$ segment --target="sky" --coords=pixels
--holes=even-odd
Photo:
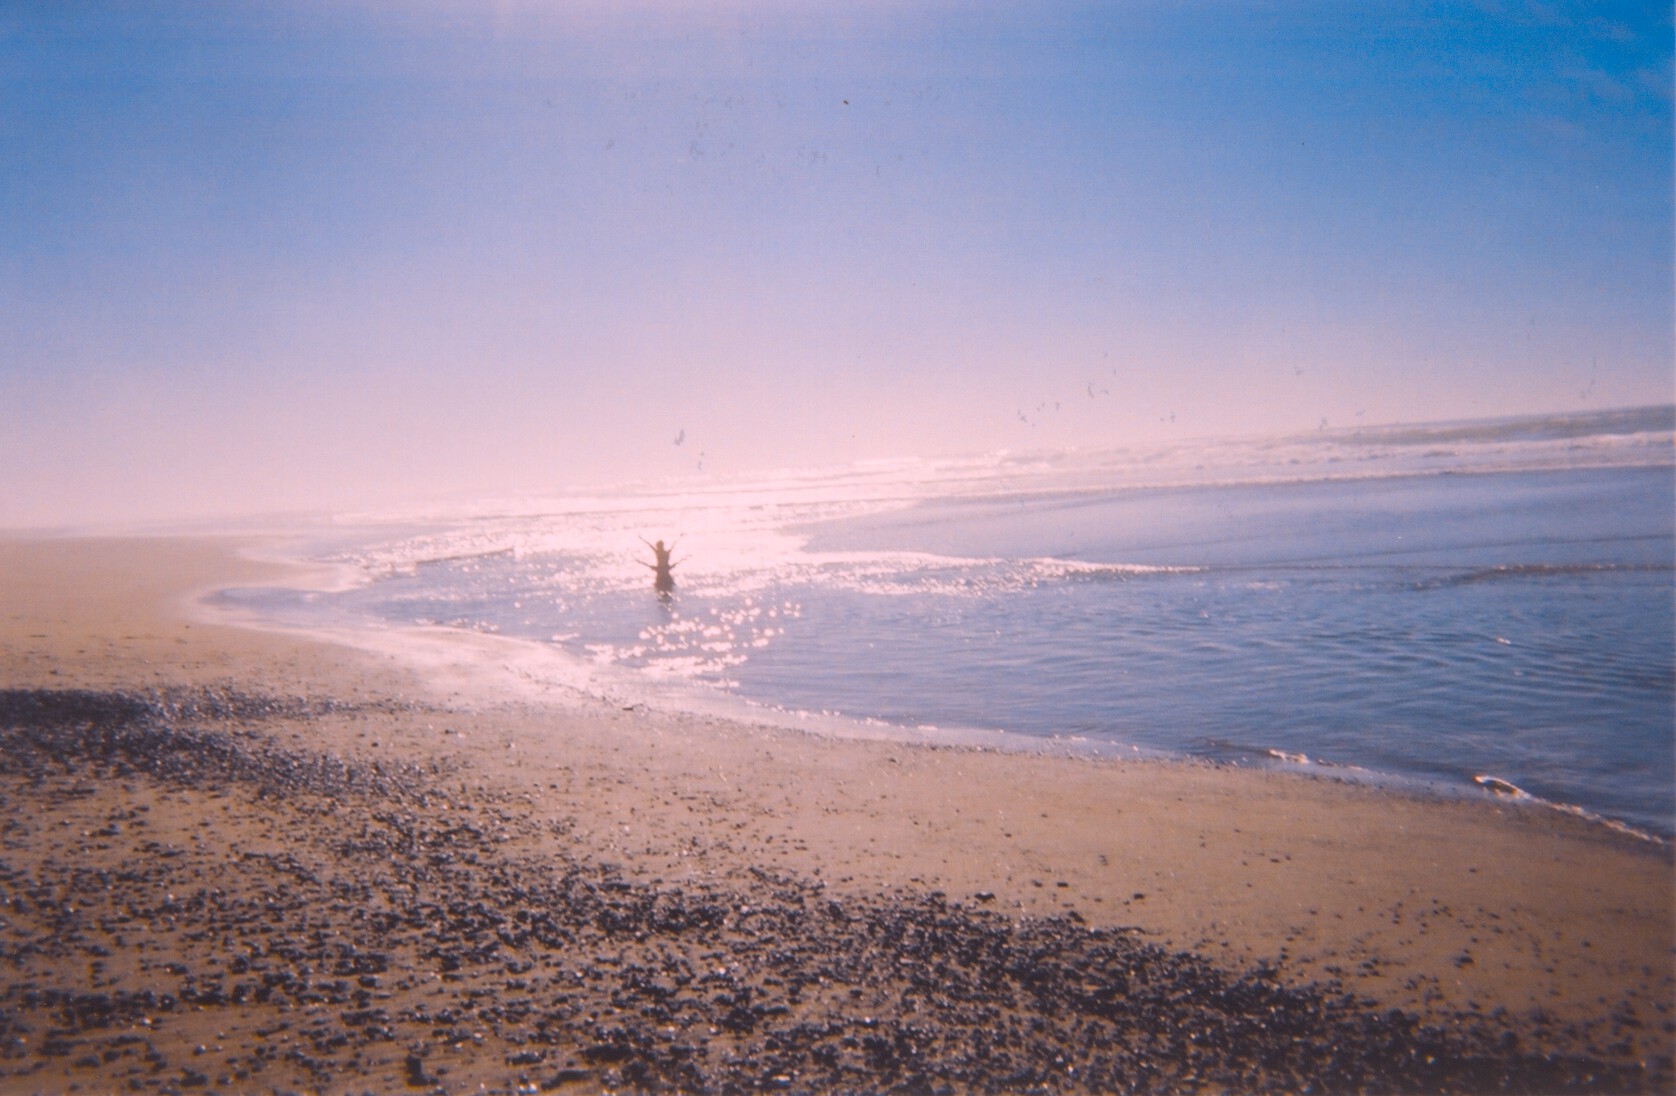
[[[1673,397],[1672,24],[1666,3],[1107,0],[1085,2],[504,2],[0,3],[0,529],[355,507],[447,494],[554,490],[632,480],[1047,447],[1106,447],[1204,437],[1670,403]]]

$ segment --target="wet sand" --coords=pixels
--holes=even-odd
[[[310,578],[240,556],[232,540],[0,542],[0,943],[7,973],[0,1002],[0,1091],[860,1091],[1503,1090],[1668,1090],[1676,1025],[1672,853],[1566,815],[1499,801],[1435,801],[1321,779],[1184,764],[1076,760],[829,738],[483,683],[482,663],[515,649],[486,637],[430,636],[423,661],[212,622],[194,603],[216,585]]]

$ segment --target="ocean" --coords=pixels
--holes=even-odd
[[[303,542],[298,554],[351,567],[359,581],[339,591],[224,590],[220,601],[285,623],[368,629],[466,629],[522,641],[556,682],[628,704],[729,711],[752,719],[922,741],[1189,757],[1421,786],[1452,794],[1516,796],[1667,840],[1676,830],[1676,407],[1069,452],[1028,451],[952,460],[907,460],[739,479],[698,478],[598,492],[563,492],[346,516]],[[654,591],[650,540],[673,544],[675,590]]]

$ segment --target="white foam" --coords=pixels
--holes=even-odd
[[[1621,834],[1653,844],[1663,845],[1667,842],[1660,837],[1576,805],[1557,802],[1533,795],[1513,783],[1500,778],[1484,774],[1473,776],[1473,782],[1494,796],[1571,815]]]
[[[1214,439],[1175,444],[1090,450],[1002,452],[973,457],[873,461],[842,468],[787,469],[726,479],[702,477],[629,485],[616,490],[563,492],[414,506],[397,511],[346,516],[339,523],[378,526],[441,525],[417,536],[403,534],[343,554],[339,559],[377,575],[405,571],[430,563],[512,554],[517,557],[570,554],[590,558],[599,575],[623,584],[643,579],[634,539],[645,534],[672,540],[687,554],[688,570],[677,572],[688,582],[714,581],[703,560],[727,560],[726,579],[745,588],[779,574],[793,561],[809,565],[855,563],[841,556],[808,558],[799,528],[834,519],[901,509],[929,499],[998,498],[1111,490],[1386,478],[1402,476],[1669,465],[1676,463],[1676,436],[1668,407],[1575,416],[1548,416],[1328,431],[1290,437]],[[891,564],[913,563],[900,555]]]

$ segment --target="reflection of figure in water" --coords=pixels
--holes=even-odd
[[[642,563],[655,572],[654,589],[660,594],[668,594],[673,590],[675,585],[672,573],[674,565],[671,556],[674,548],[673,544],[666,548],[662,539],[658,540],[655,544],[648,542],[642,537],[642,542],[652,549],[656,558],[656,563]]]

